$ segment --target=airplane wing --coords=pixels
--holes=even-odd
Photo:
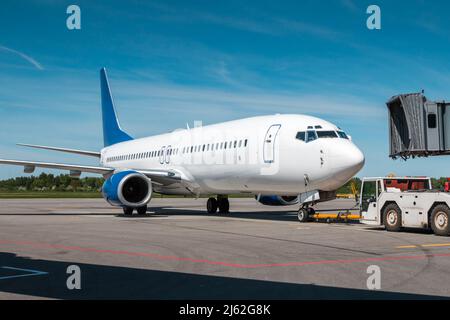
[[[0,164],[23,166],[26,173],[32,173],[36,167],[41,168],[68,170],[72,175],[79,176],[83,172],[98,174],[100,174],[106,177],[113,173],[117,169],[109,167],[85,166],[83,165],[67,164],[44,162],[27,161],[19,160],[12,160],[0,159]],[[168,185],[173,183],[180,182],[182,178],[179,172],[170,170],[142,170],[129,168],[145,175],[158,185]]]
[[[102,167],[88,166],[68,164],[64,164],[47,162],[21,161],[23,160],[12,160],[0,159],[0,164],[24,166],[24,171],[27,173],[32,173],[36,167],[43,168],[57,169],[73,171],[78,172],[85,172],[106,175],[113,172],[115,168]]]
[[[45,146],[39,145],[25,144],[19,143],[16,145],[22,146],[40,149],[50,150],[55,151],[64,152],[82,155],[91,156],[100,158],[101,154],[98,152],[89,151],[73,149],[57,147]]]

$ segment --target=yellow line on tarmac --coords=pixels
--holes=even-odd
[[[450,246],[450,243],[440,243],[435,244],[431,244],[413,245],[409,245],[397,246],[396,248],[400,249],[411,248],[417,248],[418,246],[423,247],[445,247]]]
[[[423,247],[441,247],[450,246],[450,243],[442,243],[440,244],[425,244],[421,246]]]

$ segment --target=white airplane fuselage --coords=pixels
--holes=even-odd
[[[179,130],[169,133],[117,143],[101,149],[100,165],[114,168],[118,170],[137,169],[141,170],[152,169],[170,170],[179,174],[182,178],[181,182],[168,185],[153,185],[154,191],[165,194],[184,194],[189,195],[247,193],[251,194],[298,195],[312,190],[333,191],[343,185],[361,169],[364,163],[364,157],[362,153],[345,133],[335,125],[319,118],[303,115],[272,115],[248,118],[211,125]]]

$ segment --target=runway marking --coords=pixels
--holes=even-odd
[[[0,267],[3,269],[4,269],[27,272],[24,274],[14,275],[10,276],[6,276],[0,277],[0,280],[4,280],[9,279],[23,277],[34,276],[45,275],[49,273],[47,272],[35,270],[18,268],[5,266]]]
[[[426,247],[446,247],[450,246],[450,243],[439,243],[435,244],[431,244],[413,245],[408,245],[398,246],[395,248],[402,249],[409,248]]]
[[[274,263],[247,264],[222,261],[217,261],[206,259],[191,258],[187,257],[169,256],[146,252],[137,252],[122,250],[100,249],[86,247],[59,245],[29,242],[0,240],[0,245],[10,245],[25,246],[35,248],[60,249],[71,251],[102,253],[110,254],[152,258],[157,260],[170,261],[180,261],[210,265],[217,265],[227,267],[242,269],[251,269],[275,267],[299,267],[313,265],[327,265],[340,264],[359,263],[382,262],[384,261],[419,260],[427,259],[437,257],[450,257],[450,253],[412,255],[376,257],[369,257],[349,259],[323,260],[294,262]]]

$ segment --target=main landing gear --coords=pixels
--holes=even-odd
[[[132,207],[123,207],[123,209],[124,215],[129,216],[131,216],[133,214],[134,208]],[[147,211],[147,205],[143,206],[136,208],[137,213],[140,215],[145,215]]]
[[[304,222],[308,222],[311,216],[315,214],[315,210],[307,205],[303,205],[298,211],[297,216],[299,221],[303,223]]]
[[[225,196],[220,196],[220,195],[216,198],[210,197],[207,202],[207,212],[211,214],[216,213],[218,209],[219,213],[228,213],[229,211],[229,201],[227,197]]]

